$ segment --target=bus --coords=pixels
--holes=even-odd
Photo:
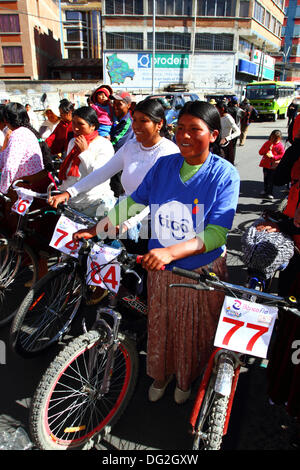
[[[246,87],[246,98],[249,99],[251,105],[258,111],[258,118],[271,117],[274,122],[278,118],[285,119],[287,115],[287,108],[295,96],[295,84],[292,82],[270,81],[256,81],[248,84]]]

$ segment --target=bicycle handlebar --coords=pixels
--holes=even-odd
[[[198,273],[177,267],[174,267],[171,271],[175,274],[197,281],[198,284],[171,284],[170,287],[184,287],[193,288],[197,290],[219,290],[228,294],[253,296],[258,297],[263,300],[289,310],[296,315],[300,317],[300,300],[299,300],[292,296],[286,298],[276,295],[259,291],[223,281],[221,281],[215,273],[208,272],[205,268],[202,268],[202,273]]]
[[[29,196],[30,196],[41,199],[47,199],[47,201],[50,196],[51,198],[51,190],[55,185],[54,183],[50,183],[47,188],[47,193],[39,193],[30,189],[17,186],[17,184],[22,183],[26,183],[26,181],[24,180],[17,180],[12,183],[12,188],[16,191],[20,190]],[[57,191],[52,192],[58,194],[61,192]]]
[[[86,215],[85,214],[78,211],[65,203],[59,203],[57,209],[56,209],[58,214],[64,212],[68,213],[74,218],[84,223],[88,223],[93,225],[100,221],[96,218],[93,218]]]

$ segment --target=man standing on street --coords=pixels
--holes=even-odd
[[[238,98],[235,96],[233,96],[228,104],[228,112],[233,118],[240,130],[241,128],[241,120],[244,114],[244,112],[240,107],[238,102]],[[236,148],[238,137],[236,137],[236,138],[232,140],[233,154],[233,159],[235,159],[236,149]]]
[[[134,137],[134,134],[132,128],[132,120],[130,112],[131,103],[132,103],[131,97],[129,93],[125,91],[120,90],[112,95],[114,116],[114,122],[110,132],[110,139],[116,153],[120,147],[121,147],[130,139]],[[112,177],[110,183],[111,188],[117,198],[125,192],[121,184],[120,177],[121,179],[121,172]]]
[[[251,116],[252,110],[253,109],[248,99],[246,97],[241,103],[241,108],[244,112],[243,116],[241,117],[240,126],[241,131],[240,138],[240,146],[244,146],[250,123]]]

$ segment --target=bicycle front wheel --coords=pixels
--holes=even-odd
[[[230,396],[224,396],[215,391],[215,385],[217,374],[212,371],[199,411],[195,427],[195,435],[193,443],[193,450],[219,450],[221,447],[226,423],[226,419],[229,419],[231,408],[229,405],[230,401]],[[236,382],[232,381],[231,385],[233,395],[235,390]],[[232,380],[234,375],[230,374]]]
[[[112,426],[122,414],[132,395],[136,384],[138,369],[138,358],[136,350],[131,342],[127,338],[122,338],[115,353],[113,370],[110,379],[110,386],[107,393],[100,394],[100,388],[103,378],[108,357],[108,349],[102,341],[101,331],[92,330],[73,340],[57,357],[49,367],[41,381],[33,398],[30,415],[30,424],[31,436],[38,448],[42,450],[59,450],[87,448],[92,445],[93,437],[105,430],[106,426]]]
[[[67,331],[73,320],[79,308],[83,294],[84,285],[76,270],[67,266],[50,271],[33,286],[21,304],[12,324],[10,335],[10,339],[11,347],[19,354],[24,357],[31,357],[36,355],[43,351],[59,340],[63,334]]]
[[[16,313],[21,302],[27,294],[32,285],[36,282],[38,274],[38,262],[37,257],[31,248],[24,243],[22,250],[18,249],[14,241],[1,236],[0,243],[0,327],[9,323]]]

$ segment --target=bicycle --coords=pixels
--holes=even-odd
[[[99,442],[107,434],[123,413],[132,396],[137,381],[139,362],[137,353],[143,349],[147,330],[145,312],[139,308],[133,308],[132,303],[125,301],[129,308],[125,315],[120,314],[124,307],[124,294],[119,289],[118,293],[111,291],[107,307],[98,308],[95,322],[91,330],[70,341],[49,366],[39,384],[32,400],[30,411],[30,432],[35,445],[40,449],[45,450],[88,449]],[[139,255],[131,255],[123,248],[109,264],[121,267],[122,283],[127,276],[133,276],[137,281],[134,291],[141,287],[141,279],[136,272],[136,264],[140,259]],[[101,270],[108,266],[103,264]],[[128,282],[132,285],[132,279]]]
[[[210,273],[204,269],[201,274],[175,267],[172,272],[196,281],[196,284],[171,284],[170,287],[181,287],[208,290],[219,290],[230,296],[228,302],[224,302],[215,338],[215,347],[204,372],[190,418],[190,423],[193,436],[193,450],[219,450],[221,446],[223,437],[227,432],[232,406],[241,367],[247,355],[262,357],[266,355],[275,320],[274,312],[270,313],[266,310],[266,306],[274,306],[290,311],[300,317],[299,302],[293,297],[285,298],[261,291],[221,281],[214,273]],[[263,303],[261,307],[259,320],[254,321],[248,321],[245,312],[248,309],[260,310],[260,304],[246,301],[245,299],[260,299]],[[246,334],[244,330],[255,331],[245,345],[241,341],[237,332]],[[265,334],[263,352],[257,355],[257,345]],[[239,316],[243,315],[243,319]]]
[[[74,222],[69,228],[64,226],[57,225],[52,238],[54,247],[62,252],[59,262],[50,266],[47,274],[34,284],[21,303],[13,321],[10,332],[10,346],[18,354],[25,358],[31,358],[45,351],[54,344],[60,342],[69,331],[78,313],[87,302],[96,286],[100,286],[100,277],[94,285],[87,284],[87,264],[92,246],[84,244],[77,251],[72,240],[72,233],[85,226],[95,225],[95,219],[88,217],[67,205],[62,205],[58,212],[64,216],[68,216],[67,220]],[[145,313],[147,309],[144,301],[129,293],[125,288],[122,300],[123,308],[127,308]],[[108,289],[104,288],[100,295],[97,303],[106,301],[105,297],[108,293]],[[104,278],[113,285],[115,279],[109,279],[110,273]],[[89,321],[93,318],[94,312],[89,312]],[[125,281],[122,279],[122,287],[125,287]],[[99,275],[95,269],[94,277]]]
[[[34,283],[20,305],[14,317],[10,332],[10,345],[13,350],[23,357],[33,357],[44,351],[57,342],[68,332],[75,317],[80,308],[82,301],[86,299],[88,294],[88,287],[85,281],[87,258],[89,251],[85,246],[76,253],[75,245],[71,240],[72,233],[67,233],[57,225],[54,231],[58,236],[53,245],[54,249],[61,251],[59,262],[50,266],[46,275]],[[56,213],[68,217],[67,220],[73,221],[75,227],[95,224],[96,220],[87,216],[66,205],[62,205]]]
[[[54,212],[45,208],[29,211],[31,202],[34,198],[47,199],[52,187],[52,183],[48,188],[47,193],[39,193],[17,186],[24,181],[18,180],[13,183],[12,189],[20,194],[20,190],[24,196],[18,198],[13,208],[19,216],[16,229],[14,234],[10,236],[1,229],[0,250],[0,326],[4,326],[10,322],[14,316],[19,305],[19,298],[25,296],[33,283],[35,283],[38,277],[39,267],[39,256],[31,246],[27,242],[28,238],[34,234],[34,239],[38,241],[39,235],[30,226],[31,222],[35,221],[39,218]],[[0,192],[0,196],[8,203],[11,203],[11,199]]]

